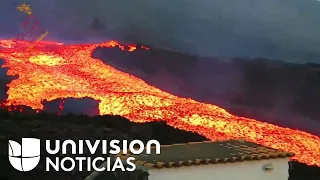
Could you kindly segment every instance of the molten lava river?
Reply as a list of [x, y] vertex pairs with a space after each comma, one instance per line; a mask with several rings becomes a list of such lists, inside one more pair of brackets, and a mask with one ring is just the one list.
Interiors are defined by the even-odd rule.
[[8, 97], [5, 103], [6, 106], [25, 105], [37, 110], [43, 110], [43, 100], [50, 101], [61, 98], [80, 98], [89, 97], [99, 101], [99, 111], [101, 115], [106, 114], [120, 115], [136, 122], [146, 122], [156, 120], [165, 120], [173, 127], [198, 133], [212, 140], [223, 140], [235, 138], [241, 138], [273, 148], [296, 153], [292, 159], [308, 164], [320, 166], [320, 137], [304, 132], [274, 125], [247, 118], [236, 116], [217, 106], [198, 102], [192, 99], [181, 98], [170, 94], [148, 84], [142, 80], [114, 68], [97, 59], [90, 57], [93, 50], [98, 47], [118, 47], [124, 50], [134, 51], [136, 46], [125, 46], [113, 41], [97, 44], [65, 45], [61, 43], [42, 41], [30, 51], [24, 51], [30, 43], [23, 41], [0, 40], [0, 58], [5, 60], [2, 67], [8, 68], [7, 75], [19, 77], [8, 84]]

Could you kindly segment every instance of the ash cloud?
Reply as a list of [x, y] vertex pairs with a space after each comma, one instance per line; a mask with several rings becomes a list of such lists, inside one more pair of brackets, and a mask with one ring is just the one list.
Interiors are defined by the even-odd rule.
[[[60, 41], [75, 40], [86, 42], [90, 40], [101, 41], [112, 38], [137, 42], [160, 48], [189, 53], [197, 55], [231, 57], [237, 56], [246, 57], [260, 57], [278, 59], [296, 63], [313, 62], [319, 62], [320, 52], [320, 2], [316, 0], [270, 0], [266, 1], [260, 0], [231, 0], [227, 1], [221, 0], [209, 1], [211, 0], [193, 1], [189, 0], [159, 1], [135, 0], [137, 1], [121, 0], [117, 1], [105, 0], [88, 1], [84, 0], [49, 0], [45, 1], [29, 0], [34, 14], [50, 33], [49, 39], [59, 39]], [[16, 11], [12, 1], [3, 1], [0, 5], [2, 34], [19, 30], [18, 24], [22, 18], [21, 12]], [[105, 31], [96, 32], [89, 28], [95, 17], [105, 24]]]

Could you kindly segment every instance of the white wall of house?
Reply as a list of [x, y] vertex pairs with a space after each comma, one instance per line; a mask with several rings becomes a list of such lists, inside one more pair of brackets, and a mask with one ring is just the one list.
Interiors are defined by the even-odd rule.
[[[262, 160], [256, 161], [250, 161], [233, 163], [219, 164], [215, 164], [195, 166], [185, 166], [178, 168], [149, 169], [149, 180], [177, 180], [181, 179], [186, 180], [287, 180], [289, 176], [288, 171], [289, 167], [288, 164], [289, 158], [283, 158], [281, 159]], [[270, 171], [263, 171], [263, 165], [272, 163], [274, 169]]]

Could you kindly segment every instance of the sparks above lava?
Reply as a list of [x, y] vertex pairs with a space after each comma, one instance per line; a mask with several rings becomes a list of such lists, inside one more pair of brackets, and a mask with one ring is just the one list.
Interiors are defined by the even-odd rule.
[[2, 67], [8, 68], [7, 74], [11, 76], [18, 75], [18, 79], [11, 81], [8, 86], [6, 106], [25, 105], [42, 111], [44, 100], [50, 101], [62, 98], [80, 98], [89, 97], [99, 101], [99, 111], [101, 115], [106, 114], [120, 115], [136, 122], [146, 122], [156, 120], [166, 120], [171, 126], [185, 130], [196, 132], [212, 140], [224, 140], [234, 138], [241, 138], [273, 148], [295, 153], [294, 159], [307, 164], [320, 166], [320, 138], [314, 135], [302, 131], [289, 129], [247, 118], [236, 116], [217, 106], [175, 96], [149, 85], [144, 81], [126, 73], [122, 72], [90, 56], [92, 52], [97, 46], [112, 47], [118, 47], [124, 50], [134, 51], [136, 46], [124, 46], [115, 41], [106, 42], [98, 44], [66, 45], [59, 43], [43, 41], [31, 51], [23, 51], [29, 44], [23, 41], [0, 40], [0, 57], [5, 61]]

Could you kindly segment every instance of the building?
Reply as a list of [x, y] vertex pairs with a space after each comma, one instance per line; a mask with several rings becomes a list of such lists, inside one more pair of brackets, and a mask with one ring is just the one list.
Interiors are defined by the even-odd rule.
[[162, 146], [160, 155], [153, 154], [149, 155], [144, 154], [138, 155], [118, 155], [124, 160], [130, 156], [135, 156], [136, 160], [135, 163], [138, 169], [144, 172], [148, 177], [138, 179], [161, 180], [177, 180], [181, 179], [186, 180], [287, 180], [289, 176], [289, 166], [288, 162], [290, 157], [294, 155], [293, 153], [285, 152], [246, 141], [242, 140], [229, 140], [227, 141], [212, 142], [212, 141], [168, 145]]

